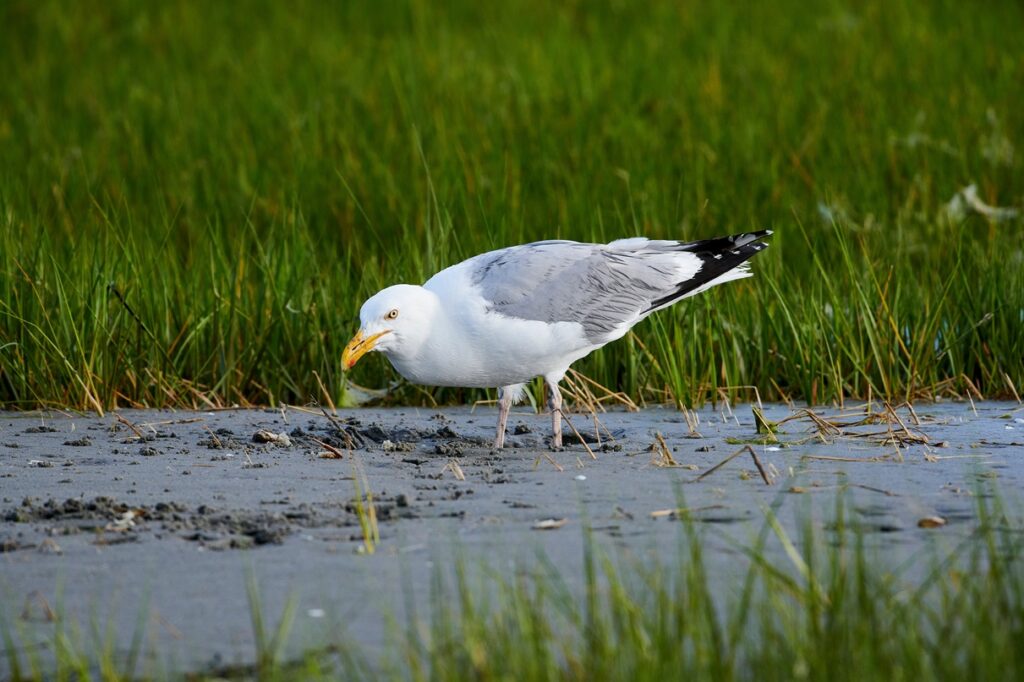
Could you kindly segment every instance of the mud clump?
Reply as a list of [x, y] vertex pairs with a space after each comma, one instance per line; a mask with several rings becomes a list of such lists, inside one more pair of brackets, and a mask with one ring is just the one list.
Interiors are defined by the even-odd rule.
[[[193, 510], [178, 502], [161, 502], [151, 506], [135, 506], [107, 497], [97, 497], [91, 500], [68, 499], [62, 502], [51, 498], [41, 503], [27, 497], [20, 506], [7, 510], [3, 517], [5, 521], [15, 523], [47, 522], [50, 535], [68, 535], [84, 531], [110, 531], [133, 534], [149, 530], [149, 524], [159, 524], [160, 529], [173, 533], [187, 540], [216, 542], [218, 546], [242, 548], [255, 545], [280, 544], [292, 531], [292, 524], [286, 515], [279, 513], [221, 510], [202, 505]], [[108, 537], [101, 544], [115, 544]]]
[[141, 443], [152, 442], [156, 440], [156, 435], [151, 433], [147, 433], [140, 436], [136, 436], [134, 435], [126, 438], [121, 441], [124, 444]]
[[3, 517], [6, 522], [24, 523], [36, 521], [62, 521], [66, 520], [85, 521], [113, 521], [130, 510], [129, 506], [104, 496], [99, 496], [90, 501], [84, 501], [73, 498], [60, 502], [51, 498], [42, 503], [37, 503], [34, 498], [25, 498], [20, 506], [7, 510]]
[[395, 443], [389, 440], [385, 440], [380, 447], [383, 452], [411, 452], [415, 451], [416, 447], [414, 443], [400, 442]]
[[434, 451], [435, 454], [453, 457], [462, 456], [465, 452], [465, 445], [457, 442], [453, 442], [449, 443], [439, 443], [435, 446]]
[[[72, 498], [65, 500], [25, 498], [20, 505], [7, 509], [0, 516], [5, 522], [19, 524], [45, 524], [44, 533], [49, 537], [89, 532], [97, 533], [96, 544], [110, 545], [138, 541], [147, 533], [169, 533], [187, 541], [197, 542], [211, 549], [246, 549], [266, 545], [278, 545], [299, 528], [346, 527], [357, 525], [358, 511], [352, 503], [331, 503], [314, 506], [306, 503], [290, 506], [282, 511], [223, 509], [204, 504], [193, 508], [176, 501], [160, 502], [150, 505], [135, 505], [104, 496], [87, 500]], [[401, 496], [393, 500], [381, 499], [376, 500], [377, 519], [387, 521], [415, 517], [407, 497]], [[5, 538], [5, 552], [36, 546], [19, 540]]]
[[197, 445], [203, 446], [209, 449], [244, 449], [242, 442], [236, 438], [232, 430], [224, 428], [220, 428], [210, 432], [208, 437], [197, 441]]
[[388, 452], [412, 452], [422, 443], [427, 442], [429, 447], [443, 440], [442, 449], [448, 449], [451, 441], [463, 447], [487, 446], [490, 442], [483, 439], [461, 436], [451, 425], [451, 421], [442, 415], [435, 415], [431, 420], [441, 422], [437, 428], [425, 428], [401, 424], [389, 427], [377, 422], [364, 423], [360, 419], [353, 417], [332, 420], [332, 427], [328, 429], [319, 428], [317, 424], [311, 422], [308, 430], [296, 428], [289, 435], [294, 439], [312, 438], [311, 432], [321, 431], [325, 434], [318, 439], [338, 449], [362, 450], [378, 449]]
[[395, 443], [417, 443], [427, 439], [437, 437], [437, 432], [446, 430], [451, 431], [447, 426], [437, 431], [415, 428], [398, 427], [391, 429], [387, 429], [378, 423], [372, 423], [363, 427], [358, 421], [353, 419], [348, 424], [333, 430], [331, 436], [340, 440], [340, 446], [358, 449], [365, 449], [369, 447], [382, 444], [387, 441]]
[[213, 543], [213, 548], [244, 548], [254, 545], [281, 544], [292, 531], [291, 525], [285, 515], [277, 513], [218, 510], [202, 504], [194, 513], [174, 514], [162, 519], [164, 528], [169, 531], [180, 533], [183, 539]]

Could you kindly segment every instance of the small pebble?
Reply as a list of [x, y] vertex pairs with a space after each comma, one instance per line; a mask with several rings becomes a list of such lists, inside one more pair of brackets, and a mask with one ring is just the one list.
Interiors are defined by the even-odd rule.
[[581, 474], [574, 477], [578, 481], [585, 481], [587, 477], [584, 475]]

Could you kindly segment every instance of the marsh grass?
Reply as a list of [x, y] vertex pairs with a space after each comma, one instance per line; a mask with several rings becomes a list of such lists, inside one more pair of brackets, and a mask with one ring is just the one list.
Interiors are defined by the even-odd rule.
[[368, 554], [373, 554], [380, 541], [380, 536], [373, 493], [371, 489], [363, 467], [357, 456], [350, 451], [349, 456], [352, 469], [352, 476], [354, 495], [351, 505], [358, 520], [363, 541], [360, 550]]
[[[0, 237], [0, 404], [11, 407], [272, 404], [346, 398], [339, 360], [363, 299], [388, 283], [422, 281], [440, 268], [487, 249], [551, 237], [601, 241], [627, 236], [693, 239], [760, 228], [775, 229], [771, 248], [756, 258], [754, 279], [732, 284], [656, 315], [630, 336], [577, 365], [582, 374], [633, 399], [694, 405], [720, 396], [777, 399], [819, 402], [878, 396], [898, 401], [915, 397], [1005, 395], [1024, 383], [1024, 271], [1019, 220], [948, 212], [946, 203], [971, 182], [987, 204], [1024, 205], [1022, 64], [1019, 58], [1020, 3], [889, 2], [745, 4], [654, 2], [550, 5], [529, 0], [492, 5], [392, 0], [381, 3], [163, 3], [12, 0], [0, 6]], [[473, 402], [481, 393], [396, 384], [386, 399], [399, 403]], [[356, 384], [383, 388], [396, 377], [381, 357], [369, 357], [350, 376]]]
[[262, 605], [259, 586], [254, 572], [250, 571], [246, 578], [246, 593], [248, 598], [256, 655], [255, 669], [260, 676], [285, 668], [288, 662], [284, 657], [285, 647], [292, 633], [297, 606], [295, 598], [290, 597], [286, 600], [284, 608], [272, 630], [268, 628], [267, 616]]
[[[339, 629], [338, 641], [302, 656], [285, 656], [285, 651], [301, 650], [301, 642], [291, 641], [296, 601], [290, 598], [273, 626], [263, 609], [254, 575], [246, 578], [257, 651], [255, 666], [209, 672], [214, 677], [277, 679], [402, 679], [425, 680], [502, 679], [532, 680], [675, 679], [684, 674], [699, 679], [747, 680], [838, 679], [993, 680], [1018, 679], [1024, 668], [1024, 571], [1020, 520], [994, 497], [979, 490], [976, 529], [954, 541], [938, 532], [924, 550], [898, 562], [852, 519], [849, 501], [840, 494], [823, 524], [806, 507], [799, 515], [794, 537], [768, 508], [761, 529], [746, 541], [715, 535], [728, 543], [735, 558], [733, 572], [714, 571], [706, 554], [710, 532], [684, 504], [670, 516], [680, 527], [675, 550], [664, 546], [658, 554], [610, 554], [596, 535], [584, 529], [582, 580], [561, 574], [544, 554], [500, 566], [459, 551], [434, 565], [426, 616], [406, 585], [406, 623], [396, 620], [392, 637], [377, 658], [370, 658]], [[127, 666], [121, 665], [109, 632], [91, 640], [68, 621], [58, 605], [51, 644], [59, 677], [115, 679], [169, 677], [164, 668], [136, 670], [136, 646]], [[0, 623], [7, 665], [18, 680], [45, 676], [44, 656], [13, 653], [23, 630], [7, 613]]]

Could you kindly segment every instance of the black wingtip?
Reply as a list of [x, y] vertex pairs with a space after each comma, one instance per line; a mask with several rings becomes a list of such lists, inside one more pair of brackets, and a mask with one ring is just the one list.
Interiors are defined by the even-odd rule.
[[768, 244], [760, 240], [772, 235], [772, 230], [763, 230], [754, 232], [737, 234], [728, 236], [679, 244], [679, 249], [693, 253], [700, 258], [702, 262], [700, 270], [692, 279], [679, 283], [675, 291], [653, 302], [645, 313], [661, 308], [697, 289], [703, 285], [738, 267], [761, 251], [767, 248]]
[[752, 248], [758, 251], [768, 246], [760, 241], [772, 235], [774, 231], [766, 230], [737, 234], [710, 239], [691, 242], [679, 242], [679, 249], [700, 254], [708, 253], [712, 254], [719, 253], [724, 254], [742, 248]]
[[755, 243], [773, 234], [773, 230], [761, 230], [753, 232], [736, 234], [725, 238], [731, 241], [738, 246], [742, 246]]

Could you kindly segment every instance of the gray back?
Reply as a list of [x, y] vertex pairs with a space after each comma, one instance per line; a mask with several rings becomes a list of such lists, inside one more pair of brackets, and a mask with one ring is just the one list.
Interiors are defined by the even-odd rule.
[[[636, 242], [618, 249], [611, 245], [587, 244], [565, 241], [544, 241], [508, 248], [478, 256], [470, 261], [472, 283], [480, 287], [492, 311], [511, 317], [548, 322], [576, 322], [582, 324], [587, 338], [597, 343], [624, 322], [633, 322], [650, 307], [651, 302], [669, 294], [677, 288], [679, 276], [673, 260], [693, 255], [681, 253], [677, 244], [670, 242], [647, 242], [640, 249]], [[672, 244], [675, 249], [659, 248], [661, 244]]]

